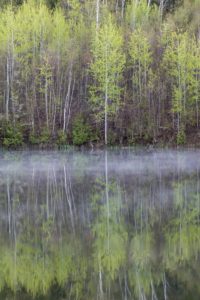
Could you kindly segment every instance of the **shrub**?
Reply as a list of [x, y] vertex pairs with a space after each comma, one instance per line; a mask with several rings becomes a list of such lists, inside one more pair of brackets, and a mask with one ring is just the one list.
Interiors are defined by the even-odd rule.
[[80, 115], [76, 117], [74, 123], [73, 122], [72, 136], [73, 144], [76, 145], [81, 145], [89, 141], [90, 139], [90, 134], [91, 132], [90, 127], [85, 121], [82, 115]]
[[9, 122], [5, 122], [2, 127], [2, 131], [3, 145], [8, 148], [13, 147], [18, 147], [22, 145], [23, 143], [23, 138], [22, 129], [20, 125], [16, 124], [14, 125]]
[[177, 145], [184, 145], [186, 142], [186, 138], [185, 131], [184, 130], [180, 130], [177, 135]]
[[62, 131], [64, 130], [58, 130], [57, 135], [57, 140], [56, 141], [57, 145], [62, 146], [66, 145], [67, 143], [67, 139], [66, 134]]
[[117, 136], [116, 132], [113, 131], [115, 130], [110, 129], [108, 133], [108, 145], [110, 145], [111, 146], [116, 144], [117, 140]]
[[35, 145], [39, 144], [40, 142], [40, 140], [37, 135], [33, 132], [32, 131], [29, 135], [29, 140], [30, 144]]
[[48, 144], [50, 142], [51, 138], [50, 132], [48, 128], [43, 128], [40, 135], [39, 140], [40, 143], [43, 144]]

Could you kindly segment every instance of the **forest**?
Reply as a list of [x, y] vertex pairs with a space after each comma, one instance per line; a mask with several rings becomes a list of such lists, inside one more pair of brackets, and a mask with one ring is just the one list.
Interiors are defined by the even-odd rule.
[[153, 144], [161, 146], [169, 145], [198, 144], [200, 119], [200, 0], [56, 0], [0, 0], [0, 143], [3, 147], [14, 148], [25, 145], [45, 146], [88, 145], [92, 147], [96, 145], [120, 145]]

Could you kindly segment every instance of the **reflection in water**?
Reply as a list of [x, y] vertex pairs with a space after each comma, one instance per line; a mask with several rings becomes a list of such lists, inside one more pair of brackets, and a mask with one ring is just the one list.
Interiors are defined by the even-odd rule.
[[178, 151], [133, 152], [125, 151], [84, 153], [38, 152], [29, 153], [25, 152], [2, 153], [0, 164], [0, 299], [88, 299], [153, 299], [200, 299], [199, 277], [200, 222], [200, 183], [199, 178], [200, 152]]

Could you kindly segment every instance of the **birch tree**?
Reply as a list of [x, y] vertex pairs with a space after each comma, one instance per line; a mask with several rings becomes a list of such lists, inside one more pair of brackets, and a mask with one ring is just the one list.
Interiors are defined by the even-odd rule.
[[132, 33], [129, 46], [130, 64], [132, 71], [132, 98], [136, 108], [137, 125], [139, 128], [140, 136], [144, 132], [150, 129], [152, 117], [151, 112], [150, 87], [150, 81], [152, 72], [151, 68], [152, 60], [152, 54], [149, 41], [144, 32], [140, 28]]
[[173, 126], [177, 133], [177, 143], [183, 143], [185, 140], [185, 128], [188, 122], [190, 115], [191, 110], [193, 111], [192, 116], [196, 105], [197, 113], [197, 124], [198, 122], [198, 105], [199, 99], [198, 95], [199, 85], [199, 69], [198, 58], [199, 56], [195, 40], [186, 33], [180, 33], [167, 31], [164, 36], [165, 42], [166, 47], [163, 59], [163, 67], [166, 71], [169, 78], [170, 83], [171, 87], [172, 103], [173, 122]]
[[120, 83], [124, 66], [125, 60], [124, 55], [122, 51], [122, 37], [116, 25], [112, 21], [111, 17], [109, 15], [108, 21], [103, 24], [99, 29], [93, 41], [92, 48], [93, 60], [91, 64], [91, 72], [94, 80], [94, 84], [90, 88], [91, 103], [94, 111], [98, 120], [104, 120], [104, 140], [106, 146], [108, 142], [108, 121], [110, 117], [115, 115], [119, 106], [121, 90]]
[[2, 13], [1, 17], [0, 26], [1, 29], [0, 38], [1, 49], [6, 57], [5, 62], [6, 77], [5, 92], [4, 91], [5, 99], [5, 114], [7, 122], [10, 118], [10, 113], [12, 112], [14, 116], [14, 96], [13, 98], [14, 93], [13, 88], [14, 76], [15, 50], [14, 46], [15, 30], [14, 26], [15, 22], [15, 18], [14, 13], [11, 6], [8, 6], [6, 10]]

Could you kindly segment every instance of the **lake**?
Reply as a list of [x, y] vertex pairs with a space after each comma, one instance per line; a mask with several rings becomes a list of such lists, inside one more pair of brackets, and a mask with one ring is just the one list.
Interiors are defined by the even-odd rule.
[[17, 151], [0, 153], [0, 299], [28, 300], [32, 299], [49, 300], [79, 299], [90, 300], [127, 300], [131, 299], [172, 300], [200, 299], [200, 165], [200, 150], [161, 150], [125, 149], [123, 150], [84, 152], [72, 151]]

